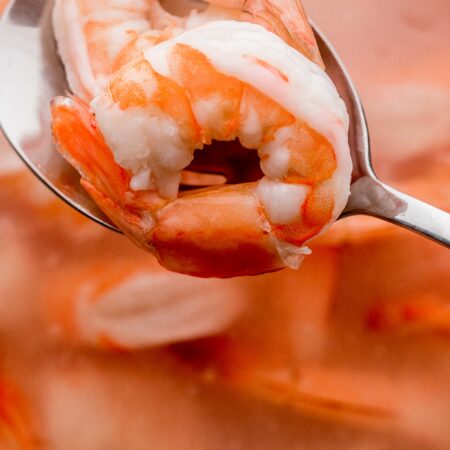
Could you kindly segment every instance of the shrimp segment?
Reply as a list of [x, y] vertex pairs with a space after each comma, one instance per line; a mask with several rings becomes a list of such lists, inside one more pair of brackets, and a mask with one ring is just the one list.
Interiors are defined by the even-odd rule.
[[209, 3], [229, 8], [234, 8], [243, 11], [243, 15], [248, 14], [250, 21], [260, 24], [276, 34], [311, 60], [323, 68], [323, 62], [312, 30], [305, 13], [303, 6], [299, 0], [209, 0]]
[[[286, 266], [297, 267], [308, 250], [303, 247], [306, 241], [326, 229], [337, 217], [345, 205], [349, 190], [351, 167], [347, 138], [348, 117], [344, 105], [331, 82], [321, 70], [273, 34], [254, 24], [224, 21], [207, 24], [148, 50], [143, 58], [124, 67], [110, 82], [107, 90], [91, 104], [95, 117], [85, 104], [77, 100], [58, 99], [53, 105], [53, 131], [61, 152], [81, 172], [84, 186], [106, 214], [140, 246], [154, 253], [164, 266], [172, 270], [193, 275], [225, 277], [254, 274], [276, 270]], [[178, 195], [181, 171], [192, 162], [195, 150], [215, 140], [231, 141], [237, 138], [244, 147], [258, 150], [264, 177], [258, 182], [214, 187]]]
[[24, 403], [15, 386], [8, 380], [0, 379], [0, 448], [5, 449], [9, 449], [26, 450], [35, 448], [32, 437], [27, 411], [25, 411]]
[[69, 84], [76, 94], [88, 100], [99, 94], [111, 75], [124, 64], [130, 61], [142, 51], [170, 37], [182, 27], [183, 20], [169, 14], [162, 8], [157, 0], [145, 0], [116, 2], [109, 0], [56, 0], [53, 12], [53, 20], [55, 35], [58, 45], [58, 49], [65, 66]]
[[159, 43], [172, 38], [185, 30], [213, 20], [224, 19], [254, 22], [262, 25], [282, 38], [317, 63], [323, 65], [316, 45], [314, 36], [302, 8], [296, 0], [277, 0], [263, 1], [259, 0], [241, 1], [212, 0], [205, 3], [208, 7], [203, 11], [192, 10], [187, 17], [177, 17], [164, 10], [158, 0], [127, 0], [119, 2], [108, 0], [56, 0], [53, 12], [54, 29], [59, 51], [67, 72], [68, 81], [73, 92], [86, 100], [90, 100], [101, 93], [111, 76], [125, 64], [137, 58], [146, 50]]

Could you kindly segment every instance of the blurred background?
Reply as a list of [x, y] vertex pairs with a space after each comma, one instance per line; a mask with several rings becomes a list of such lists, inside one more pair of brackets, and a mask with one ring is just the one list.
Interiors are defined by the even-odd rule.
[[[337, 223], [332, 230], [312, 245], [313, 253], [299, 270], [232, 280], [200, 280], [169, 273], [124, 238], [88, 221], [57, 199], [28, 172], [0, 135], [0, 449], [89, 450], [190, 449], [194, 450], [353, 449], [450, 449], [450, 260], [448, 251], [434, 243], [374, 219], [357, 217]], [[359, 90], [368, 116], [375, 168], [381, 179], [408, 193], [449, 211], [450, 201], [450, 3], [446, 0], [304, 0], [305, 9], [338, 50]]]

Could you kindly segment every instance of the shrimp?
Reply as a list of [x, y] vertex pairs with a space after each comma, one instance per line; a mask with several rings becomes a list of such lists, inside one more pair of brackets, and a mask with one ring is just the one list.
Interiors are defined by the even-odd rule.
[[54, 29], [60, 55], [65, 66], [70, 87], [75, 94], [87, 100], [99, 95], [109, 79], [120, 67], [136, 58], [145, 50], [177, 35], [185, 30], [212, 20], [228, 19], [257, 22], [277, 34], [317, 63], [322, 64], [312, 31], [298, 2], [294, 0], [257, 0], [236, 2], [232, 0], [211, 0], [209, 6], [203, 11], [192, 10], [187, 17], [177, 17], [164, 10], [158, 0], [147, 0], [115, 2], [104, 0], [87, 1], [83, 0], [56, 0], [53, 12]]
[[0, 379], [0, 448], [14, 450], [26, 450], [35, 448], [30, 431], [28, 415], [22, 398], [16, 387], [8, 380]]
[[[347, 137], [348, 117], [345, 106], [325, 72], [260, 25], [220, 20], [195, 28], [146, 51], [144, 57], [126, 66], [113, 77], [104, 93], [91, 103], [93, 114], [87, 104], [75, 98], [56, 98], [52, 105], [53, 133], [60, 151], [81, 173], [83, 186], [108, 216], [138, 245], [155, 254], [162, 265], [170, 270], [202, 277], [225, 277], [264, 273], [288, 266], [297, 268], [308, 250], [303, 244], [327, 229], [344, 208], [349, 194], [351, 163]], [[264, 177], [257, 182], [212, 187], [178, 194], [181, 173], [193, 160], [195, 151], [214, 141], [232, 141], [239, 138], [244, 153], [257, 148]]]
[[387, 332], [403, 334], [429, 333], [434, 331], [448, 334], [450, 326], [450, 308], [445, 294], [441, 296], [435, 293], [428, 294], [420, 293], [414, 297], [398, 298], [393, 301], [381, 301], [368, 311], [366, 322], [368, 327], [372, 332]]
[[100, 261], [77, 262], [75, 266], [65, 266], [57, 278], [58, 282], [49, 286], [42, 294], [43, 300], [47, 310], [46, 316], [52, 336], [65, 339], [76, 345], [81, 345], [108, 350], [131, 350], [171, 344], [175, 342], [186, 341], [220, 333], [236, 320], [245, 311], [247, 300], [239, 282], [235, 280], [202, 280], [173, 273], [135, 261], [105, 261], [102, 257]]
[[242, 11], [241, 20], [247, 20], [262, 25], [270, 31], [276, 34], [311, 60], [323, 68], [324, 66], [311, 26], [310, 26], [301, 2], [296, 0], [209, 0], [209, 3], [228, 8], [233, 8]]
[[141, 45], [145, 48], [153, 45], [162, 39], [160, 30], [155, 29], [152, 33], [151, 28], [158, 26], [176, 27], [182, 24], [162, 9], [157, 0], [143, 0], [123, 2], [113, 2], [106, 0], [56, 0], [53, 12], [53, 20], [55, 36], [58, 44], [58, 49], [66, 69], [68, 81], [73, 91], [86, 99], [91, 99], [105, 84], [109, 76], [119, 67], [121, 61], [127, 61], [127, 53], [134, 53]]

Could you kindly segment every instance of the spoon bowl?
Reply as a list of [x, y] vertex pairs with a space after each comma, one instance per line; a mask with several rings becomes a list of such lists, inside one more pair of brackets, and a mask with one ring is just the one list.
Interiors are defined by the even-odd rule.
[[[119, 231], [94, 203], [79, 183], [80, 176], [57, 152], [52, 139], [49, 106], [51, 99], [68, 91], [65, 73], [58, 55], [52, 31], [52, 0], [16, 0], [11, 2], [3, 17], [0, 27], [0, 57], [2, 62], [0, 69], [0, 125], [13, 148], [32, 171], [43, 182], [58, 196], [87, 217], [115, 231]], [[347, 106], [350, 117], [349, 141], [353, 163], [353, 172], [350, 198], [341, 218], [357, 214], [372, 215], [417, 232], [446, 246], [450, 247], [450, 214], [399, 192], [379, 181], [376, 177], [371, 165], [369, 134], [361, 102], [349, 76], [337, 53], [317, 27], [313, 23], [313, 27], [327, 72]]]
[[4, 14], [0, 26], [0, 57], [2, 61], [0, 68], [0, 125], [12, 147], [34, 174], [58, 196], [81, 213], [102, 225], [114, 230], [119, 231], [97, 206], [80, 185], [80, 175], [57, 152], [52, 139], [50, 116], [50, 100], [56, 96], [69, 92], [64, 69], [58, 55], [52, 29], [52, 10], [53, 2], [48, 0], [17, 0], [11, 2]]

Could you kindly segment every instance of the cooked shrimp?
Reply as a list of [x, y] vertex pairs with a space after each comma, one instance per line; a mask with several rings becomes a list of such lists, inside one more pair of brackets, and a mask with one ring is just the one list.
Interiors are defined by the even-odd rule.
[[203, 280], [172, 273], [157, 267], [140, 264], [136, 261], [107, 261], [103, 259], [65, 267], [57, 277], [58, 282], [45, 289], [42, 296], [46, 306], [50, 332], [57, 338], [61, 337], [66, 338], [76, 345], [84, 345], [107, 349], [133, 349], [172, 344], [176, 342], [192, 340], [221, 333], [240, 316], [245, 309], [247, 301], [242, 285], [236, 280]]
[[323, 67], [323, 63], [313, 32], [309, 23], [302, 5], [299, 0], [207, 0], [208, 3], [234, 9], [242, 12], [240, 20], [247, 20], [262, 25], [270, 31], [276, 34], [311, 60]]
[[[322, 70], [273, 34], [254, 24], [224, 21], [206, 24], [148, 50], [143, 58], [127, 66], [111, 80], [106, 91], [91, 104], [95, 115], [80, 100], [57, 98], [52, 107], [54, 135], [61, 152], [82, 174], [83, 185], [98, 204], [121, 229], [140, 246], [153, 252], [164, 266], [172, 270], [193, 275], [225, 277], [273, 271], [287, 266], [297, 267], [308, 250], [303, 246], [307, 241], [330, 226], [345, 206], [349, 192], [351, 165], [347, 138], [348, 118], [344, 105], [332, 83]], [[177, 196], [181, 173], [193, 160], [194, 151], [213, 141], [231, 141], [237, 138], [246, 149], [257, 149], [265, 176], [258, 182], [214, 187]]]
[[[146, 0], [115, 2], [104, 0], [56, 0], [53, 12], [53, 24], [59, 52], [65, 65], [69, 84], [75, 93], [85, 98], [89, 99], [98, 93], [123, 57], [122, 52], [135, 41], [140, 34], [152, 28], [150, 13], [156, 21], [168, 20], [169, 15], [164, 13], [156, 0]], [[149, 46], [158, 41], [160, 31], [146, 35], [145, 40], [149, 39]]]
[[171, 38], [185, 30], [212, 20], [228, 19], [257, 22], [277, 34], [317, 63], [321, 64], [320, 55], [315, 44], [314, 37], [301, 7], [296, 0], [254, 0], [250, 1], [212, 0], [207, 2], [212, 4], [203, 11], [192, 10], [190, 14], [183, 18], [172, 15], [163, 9], [158, 0], [146, 0], [114, 2], [109, 0], [56, 0], [53, 17], [55, 34], [60, 54], [65, 66], [69, 83], [73, 92], [87, 101], [101, 93], [111, 75], [121, 67], [139, 56], [142, 52], [156, 44]]
[[23, 401], [16, 387], [8, 380], [0, 379], [0, 448], [11, 450], [26, 450], [34, 448], [27, 415]]
[[450, 326], [450, 307], [445, 293], [441, 296], [435, 293], [429, 294], [420, 293], [414, 297], [409, 297], [380, 302], [370, 309], [367, 315], [367, 325], [370, 330], [374, 332], [380, 332], [404, 334], [428, 333], [434, 331], [448, 333]]

